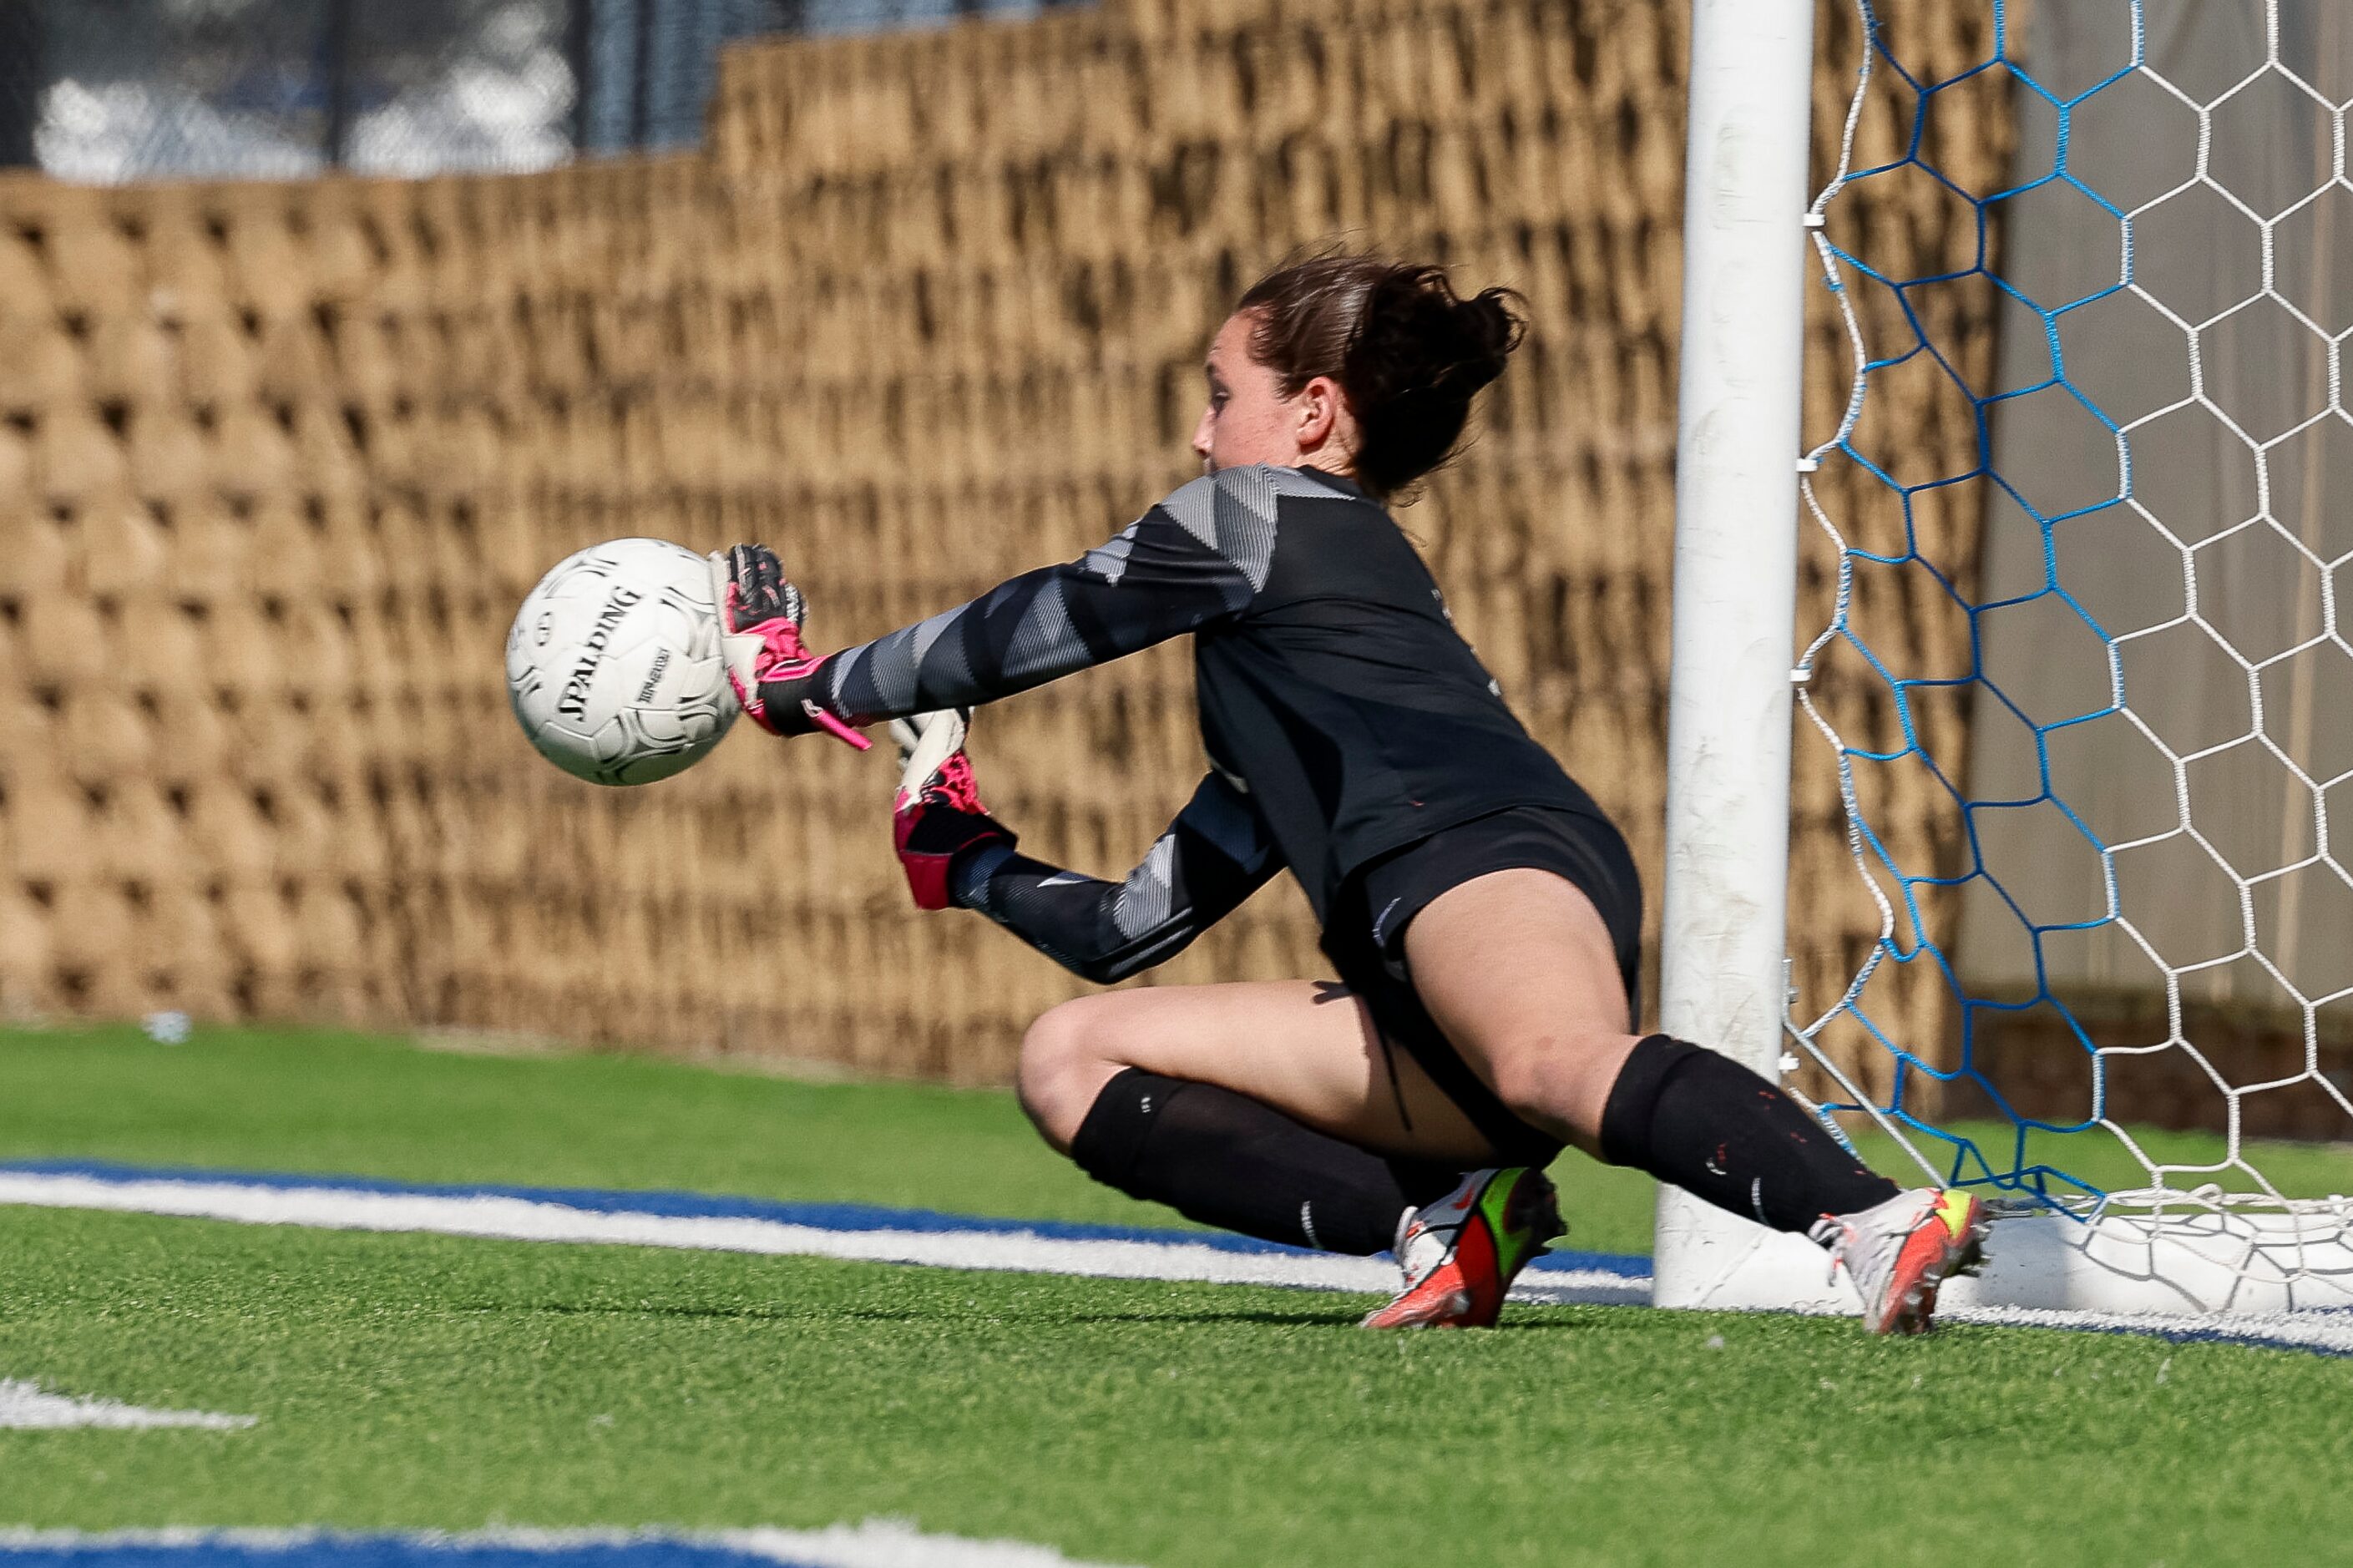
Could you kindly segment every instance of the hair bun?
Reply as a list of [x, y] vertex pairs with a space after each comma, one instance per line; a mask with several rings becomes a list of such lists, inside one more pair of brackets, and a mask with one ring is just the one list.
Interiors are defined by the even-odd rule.
[[1371, 257], [1333, 253], [1294, 264], [1266, 277], [1243, 295], [1236, 311], [1254, 315], [1251, 355], [1274, 370], [1286, 396], [1319, 374], [1335, 378], [1346, 395], [1361, 435], [1355, 458], [1357, 479], [1375, 494], [1388, 495], [1446, 462], [1464, 430], [1473, 396], [1500, 375], [1525, 333], [1519, 294], [1492, 287], [1467, 300], [1457, 296], [1443, 269], [1434, 265], [1392, 262]]
[[1457, 297], [1443, 271], [1433, 266], [1396, 267], [1370, 291], [1341, 383], [1350, 395], [1364, 437], [1357, 467], [1367, 484], [1386, 493], [1416, 480], [1445, 463], [1461, 439], [1474, 395], [1502, 374], [1525, 331], [1510, 290], [1491, 288], [1468, 300]]
[[1490, 287], [1470, 300], [1457, 301], [1454, 311], [1464, 348], [1452, 372], [1468, 377], [1473, 389], [1482, 387], [1499, 377], [1508, 363], [1508, 356], [1518, 348], [1525, 336], [1525, 322], [1510, 303], [1518, 297], [1504, 289]]

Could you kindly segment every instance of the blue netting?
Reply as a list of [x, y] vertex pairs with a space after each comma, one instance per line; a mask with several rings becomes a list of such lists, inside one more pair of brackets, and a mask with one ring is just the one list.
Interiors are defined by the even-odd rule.
[[[2319, 483], [2348, 429], [2339, 368], [2353, 297], [2336, 261], [2336, 210], [2346, 199], [2344, 41], [2325, 7], [2152, 5], [2147, 0], [2087, 0], [2021, 37], [2011, 6], [1991, 0], [1988, 57], [1937, 78], [1898, 58], [1870, 0], [1860, 0], [1869, 47], [1839, 174], [1814, 206], [1816, 242], [1855, 350], [1855, 387], [1840, 429], [1809, 457], [1808, 500], [1838, 563], [1836, 609], [1799, 669], [1800, 703], [1837, 752], [1852, 852], [1884, 917], [1881, 937], [1844, 994], [1792, 1030], [1843, 1086], [1826, 1110], [1872, 1111], [1944, 1179], [2074, 1209], [2105, 1197], [2052, 1134], [2122, 1140], [2158, 1189], [2211, 1183], [2281, 1196], [2243, 1155], [2242, 1110], [2252, 1096], [2295, 1092], [2353, 1129], [2353, 1102], [2324, 1047], [2353, 985], [2344, 950], [2353, 881], [2328, 840], [2329, 787], [2347, 782], [2353, 649], [2338, 633], [2334, 582], [2353, 544], [2331, 531]], [[2193, 1167], [2151, 1158], [2115, 1113], [2116, 1072], [2159, 1058], [2212, 1089], [2228, 1155]], [[2081, 1093], [2026, 1095], [1985, 1060], [1988, 1034], [2032, 1014], [2046, 1049], [2075, 1054]], [[2236, 1057], [2184, 1025], [2202, 1002], [2233, 1002], [2302, 1034], [2302, 1061]], [[1939, 867], [1874, 802], [1898, 785], [1943, 803], [1959, 846]], [[2164, 1022], [2126, 1041], [2086, 1022], [2085, 998], [2137, 986]], [[1957, 1038], [1909, 1039], [1889, 998], [1923, 984], [1949, 993]], [[1948, 219], [1935, 244], [1864, 221], [1873, 181]], [[2002, 180], [1974, 188], [1945, 165], [1981, 153], [1989, 112], [2016, 127], [2018, 148]], [[1879, 413], [1901, 390], [1907, 411], [1941, 404], [1974, 438], [1936, 444]], [[1954, 330], [1956, 299], [1996, 301], [2000, 353]], [[1923, 656], [1921, 626], [1940, 616], [1966, 629], [1966, 667]], [[1893, 1070], [1860, 1073], [1822, 1042], [1841, 1031], [1877, 1042]], [[1998, 1138], [1938, 1124], [1934, 1107], [1959, 1102], [2008, 1121]], [[1833, 664], [1885, 699], [1862, 718], [1819, 678]], [[1968, 764], [1936, 743], [1931, 714], [1967, 711]], [[1982, 554], [1954, 549], [1952, 517], [1982, 520]], [[1967, 900], [1959, 940], [1938, 940], [1935, 909]], [[1856, 161], [1874, 139], [1894, 154]]]

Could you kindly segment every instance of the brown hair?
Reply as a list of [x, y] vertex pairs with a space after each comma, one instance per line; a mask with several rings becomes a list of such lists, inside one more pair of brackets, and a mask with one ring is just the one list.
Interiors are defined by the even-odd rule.
[[1274, 372], [1283, 396], [1293, 396], [1314, 376], [1330, 376], [1344, 390], [1361, 433], [1355, 476], [1369, 492], [1386, 497], [1447, 462], [1461, 437], [1474, 394], [1499, 376], [1525, 334], [1524, 299], [1513, 290], [1490, 288], [1467, 300], [1458, 297], [1441, 268], [1336, 253], [1299, 262], [1272, 272], [1244, 293], [1235, 311], [1252, 315], [1250, 356]]

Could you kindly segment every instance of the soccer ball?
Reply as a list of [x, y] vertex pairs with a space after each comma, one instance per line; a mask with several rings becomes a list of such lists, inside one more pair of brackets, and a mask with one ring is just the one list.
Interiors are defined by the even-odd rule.
[[568, 557], [551, 570], [522, 604], [507, 640], [506, 664], [512, 710], [535, 750], [570, 773], [604, 785], [640, 784], [676, 774], [717, 746], [741, 710], [725, 675], [709, 560], [689, 549], [659, 540], [632, 537], [596, 545]]

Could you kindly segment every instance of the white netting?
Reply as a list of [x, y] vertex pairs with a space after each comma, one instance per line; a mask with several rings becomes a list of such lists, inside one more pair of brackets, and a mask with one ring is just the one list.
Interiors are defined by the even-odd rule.
[[[1809, 218], [1854, 353], [1853, 391], [1837, 429], [1808, 456], [1803, 493], [1836, 572], [1835, 610], [1793, 674], [1801, 708], [1836, 752], [1853, 861], [1883, 914], [1882, 937], [1841, 995], [1797, 999], [1792, 1037], [1837, 1089], [1826, 1109], [1866, 1112], [1939, 1179], [1970, 1181], [2021, 1205], [2068, 1211], [2284, 1211], [2291, 1237], [2342, 1246], [2353, 1210], [2327, 1152], [2259, 1146], [2255, 1134], [2353, 1139], [2353, 625], [2340, 624], [2338, 585], [2353, 583], [2353, 422], [2343, 395], [2343, 349], [2353, 324], [2352, 195], [2345, 127], [2353, 91], [2353, 22], [2341, 0], [2044, 0], [2026, 32], [2015, 6], [1992, 0], [1989, 56], [1960, 76], [1925, 81], [1887, 52], [1872, 0], [1855, 0], [1869, 40], [1836, 171]], [[1871, 179], [1918, 182], [1950, 216], [1950, 265], [1927, 277], [1889, 276], [1841, 195]], [[1883, 409], [1908, 396], [1964, 400], [1978, 434], [1972, 461], [1939, 467]], [[1988, 112], [2007, 116], [2018, 145], [2001, 189], [1968, 191], [1940, 168], [1938, 150], [1982, 131]], [[1926, 800], [1949, 826], [1940, 864], [1900, 864], [1879, 825], [1896, 799]], [[1982, 289], [1998, 349], [1974, 357], [1940, 335], [1931, 300]], [[1937, 1038], [1898, 1026], [1907, 986], [1948, 996]], [[1941, 661], [1921, 626], [1938, 615], [1954, 629]], [[1965, 509], [1974, 522], [1958, 535], [1923, 525]]]

